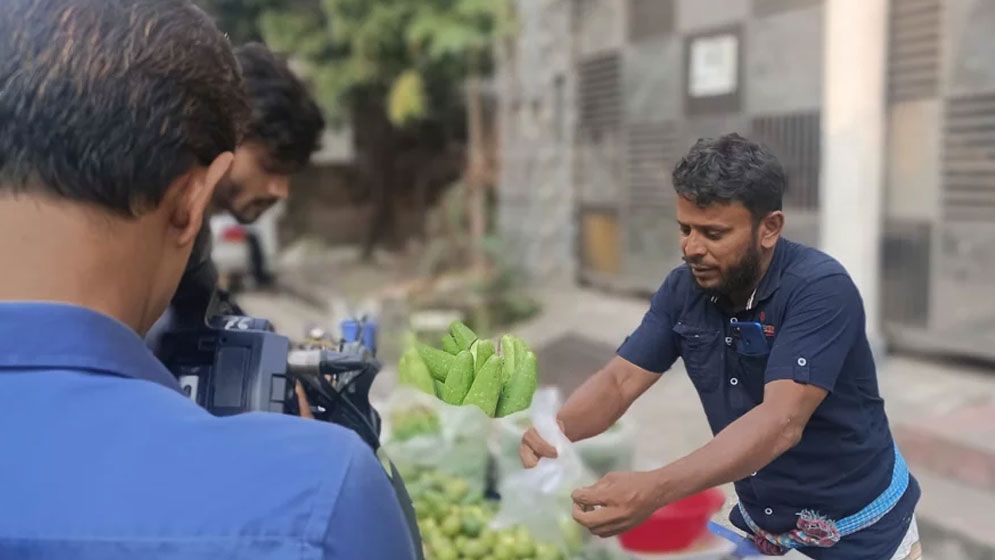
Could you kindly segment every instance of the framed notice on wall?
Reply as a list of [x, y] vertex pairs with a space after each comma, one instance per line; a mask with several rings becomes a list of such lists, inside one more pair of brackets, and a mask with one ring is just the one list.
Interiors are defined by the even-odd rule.
[[694, 35], [687, 37], [685, 47], [686, 109], [688, 114], [698, 114], [739, 111], [740, 106], [741, 70], [742, 52], [739, 28], [728, 28]]

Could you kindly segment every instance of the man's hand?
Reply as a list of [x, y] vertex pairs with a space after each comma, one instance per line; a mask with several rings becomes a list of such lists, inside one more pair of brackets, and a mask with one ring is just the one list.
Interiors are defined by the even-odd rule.
[[665, 504], [659, 487], [658, 472], [614, 472], [608, 474], [592, 486], [577, 489], [572, 495], [574, 502], [573, 516], [576, 521], [591, 531], [594, 535], [605, 538], [619, 534], [639, 524]]
[[310, 409], [310, 404], [303, 386], [301, 382], [298, 380], [295, 385], [295, 392], [298, 402], [299, 416], [310, 419], [315, 419]]
[[530, 427], [525, 433], [522, 438], [519, 451], [520, 458], [525, 468], [533, 468], [541, 458], [555, 459], [558, 455], [555, 447], [542, 438], [534, 427]]

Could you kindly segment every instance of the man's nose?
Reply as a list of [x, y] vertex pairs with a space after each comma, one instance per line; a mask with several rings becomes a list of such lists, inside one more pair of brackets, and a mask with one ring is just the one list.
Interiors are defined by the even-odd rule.
[[290, 177], [280, 177], [272, 179], [269, 183], [269, 187], [268, 191], [270, 195], [281, 200], [286, 199], [289, 195]]
[[684, 252], [686, 257], [692, 258], [701, 257], [706, 254], [706, 250], [698, 235], [693, 231], [684, 239]]

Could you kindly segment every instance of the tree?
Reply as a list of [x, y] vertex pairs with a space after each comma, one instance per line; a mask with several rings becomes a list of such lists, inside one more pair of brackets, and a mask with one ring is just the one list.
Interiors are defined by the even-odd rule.
[[[397, 168], [406, 152], [442, 157], [452, 153], [452, 144], [469, 142], [463, 183], [468, 190], [469, 219], [474, 245], [479, 247], [486, 229], [485, 194], [486, 167], [482, 143], [483, 106], [479, 82], [492, 70], [492, 53], [495, 42], [512, 31], [511, 5], [505, 0], [253, 0], [247, 4], [248, 16], [256, 25], [237, 20], [235, 0], [210, 0], [223, 26], [231, 26], [248, 38], [257, 32], [272, 48], [292, 56], [314, 84], [318, 96], [331, 121], [349, 121], [353, 126], [359, 163], [377, 210], [362, 252], [368, 258], [393, 221], [393, 202], [400, 190], [418, 185], [419, 179]], [[473, 262], [476, 269], [484, 267], [480, 256]]]

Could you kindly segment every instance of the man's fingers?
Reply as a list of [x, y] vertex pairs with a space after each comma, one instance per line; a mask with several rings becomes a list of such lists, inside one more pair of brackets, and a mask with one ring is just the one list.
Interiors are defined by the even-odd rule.
[[589, 507], [606, 505], [605, 499], [601, 496], [601, 490], [598, 483], [591, 486], [578, 488], [572, 492], [571, 498], [574, 502], [583, 506], [587, 506]]
[[593, 534], [599, 537], [605, 538], [617, 535], [631, 528], [632, 524], [626, 513], [617, 507], [606, 506], [589, 509], [575, 502], [573, 510], [573, 517], [575, 521], [586, 528]]
[[605, 507], [591, 508], [587, 508], [575, 502], [572, 514], [575, 521], [589, 530], [615, 521], [614, 515], [617, 513], [614, 508]]
[[554, 459], [558, 456], [556, 449], [539, 435], [535, 428], [530, 428], [523, 436], [522, 442], [533, 450], [538, 457], [544, 457]]
[[631, 519], [623, 517], [619, 519], [600, 525], [590, 529], [590, 532], [595, 535], [602, 538], [607, 538], [615, 536], [628, 530], [635, 525]]
[[299, 415], [304, 418], [315, 419], [310, 409], [309, 402], [303, 387], [300, 381], [297, 381], [295, 385], [295, 393], [298, 401]]
[[523, 467], [527, 469], [533, 468], [537, 464], [539, 459], [529, 446], [523, 443], [519, 447], [519, 454]]

